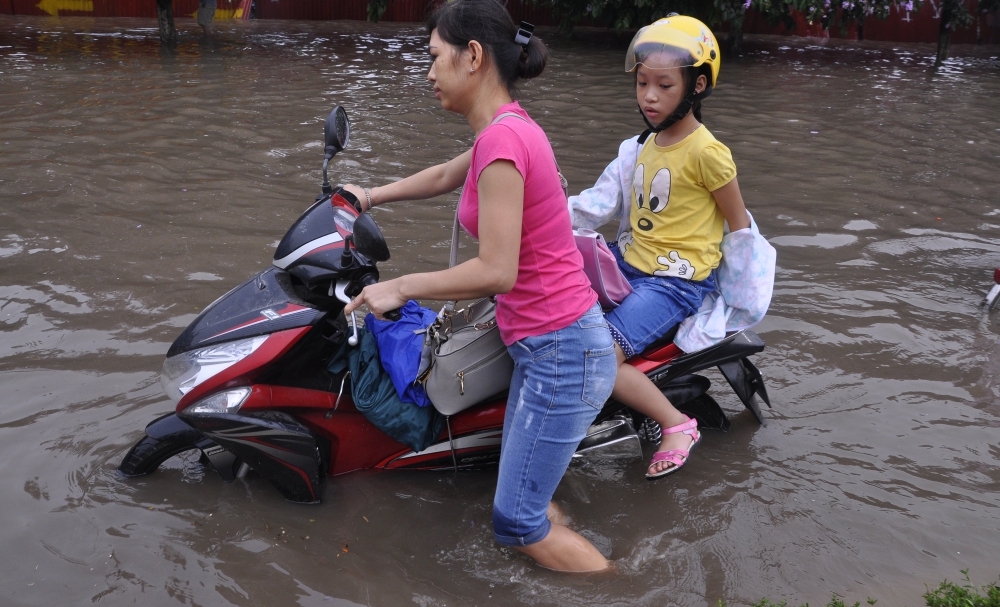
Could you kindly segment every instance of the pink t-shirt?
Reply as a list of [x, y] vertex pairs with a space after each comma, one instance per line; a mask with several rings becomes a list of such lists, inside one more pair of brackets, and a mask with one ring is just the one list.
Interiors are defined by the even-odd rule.
[[474, 142], [470, 169], [459, 206], [459, 220], [464, 229], [476, 239], [479, 232], [479, 211], [478, 180], [483, 170], [495, 160], [510, 160], [524, 178], [524, 202], [518, 274], [513, 290], [497, 297], [497, 321], [503, 342], [508, 346], [525, 337], [541, 335], [564, 328], [579, 319], [598, 300], [583, 269], [583, 260], [575, 244], [570, 218], [551, 147], [544, 132], [515, 101], [501, 107], [496, 115], [513, 111], [526, 120], [509, 116], [483, 130]]

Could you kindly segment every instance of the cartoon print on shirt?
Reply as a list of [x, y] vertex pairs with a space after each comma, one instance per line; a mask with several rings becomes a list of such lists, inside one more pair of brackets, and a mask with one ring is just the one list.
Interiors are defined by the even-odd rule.
[[[633, 176], [633, 191], [635, 198], [636, 210], [640, 211], [646, 207], [648, 198], [645, 196], [644, 185], [644, 164], [638, 164]], [[644, 231], [648, 231], [652, 229], [653, 225], [651, 219], [644, 217], [638, 217], [636, 224], [637, 228]]]
[[650, 192], [648, 200], [649, 204], [649, 208], [652, 212], [657, 214], [666, 209], [669, 200], [671, 184], [671, 174], [668, 168], [661, 168], [653, 178], [650, 187]]
[[[650, 184], [649, 191], [647, 196], [644, 187], [644, 164], [638, 164], [633, 177], [633, 191], [635, 198], [636, 212], [647, 208], [657, 215], [666, 208], [669, 200], [671, 183], [671, 174], [668, 168], [661, 168], [654, 176]], [[636, 228], [645, 231], [653, 230], [654, 225], [651, 218], [639, 216], [636, 222]]]
[[638, 209], [644, 208], [644, 183], [643, 179], [644, 175], [644, 164], [638, 164], [634, 172], [632, 184], [633, 188], [634, 198]]
[[[633, 176], [632, 186], [635, 199], [636, 212], [642, 212], [644, 208], [656, 214], [661, 213], [668, 205], [671, 187], [671, 174], [668, 168], [661, 168], [654, 176], [650, 184], [649, 195], [645, 197], [644, 180], [644, 165], [640, 163], [636, 167]], [[673, 269], [666, 263], [658, 260], [668, 258], [660, 256], [657, 261], [669, 269], [657, 271], [656, 275], [685, 276], [691, 267], [690, 263], [683, 259], [681, 274], [676, 273], [678, 269]], [[633, 243], [634, 236], [631, 230], [621, 234], [617, 243], [623, 255]], [[639, 217], [635, 224], [638, 229], [645, 231], [653, 230], [653, 223], [649, 217]], [[675, 250], [671, 255], [679, 258]], [[676, 259], [672, 264], [677, 264]]]
[[657, 264], [666, 268], [662, 270], [655, 270], [653, 274], [656, 276], [670, 276], [693, 280], [696, 270], [689, 260], [680, 257], [677, 251], [670, 251], [668, 256], [657, 256]]
[[630, 229], [628, 231], [621, 233], [618, 239], [618, 245], [620, 252], [624, 255], [632, 244], [634, 240], [633, 233]]

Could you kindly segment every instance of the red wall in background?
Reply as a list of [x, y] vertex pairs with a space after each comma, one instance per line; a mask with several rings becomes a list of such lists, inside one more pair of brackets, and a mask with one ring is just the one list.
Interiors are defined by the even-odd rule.
[[[865, 40], [937, 43], [940, 21], [930, 2], [925, 2], [920, 10], [911, 14], [893, 9], [887, 20], [869, 20], [864, 24], [863, 36]], [[819, 24], [809, 25], [802, 13], [793, 13], [797, 26], [794, 31], [786, 30], [783, 25], [772, 27], [752, 9], [747, 15], [744, 32], [748, 33], [808, 36], [826, 38], [857, 39], [857, 32], [854, 26], [850, 27], [845, 36], [835, 27], [825, 33]], [[996, 15], [979, 16], [979, 24], [984, 44], [1000, 44], [1000, 18]], [[976, 44], [976, 23], [968, 28], [959, 29], [953, 32], [951, 40], [953, 44]], [[966, 7], [975, 15], [977, 10], [978, 0], [966, 0]]]
[[[0, 14], [48, 15], [54, 12], [61, 16], [138, 17], [156, 18], [155, 0], [0, 0]], [[257, 0], [257, 17], [266, 19], [334, 20], [339, 19], [362, 20], [367, 19], [367, 0]], [[937, 41], [939, 22], [931, 2], [924, 2], [920, 11], [908, 15], [903, 11], [894, 11], [886, 21], [868, 21], [864, 28], [864, 39], [869, 40], [933, 43]], [[792, 31], [785, 30], [784, 26], [772, 27], [753, 11], [749, 11], [745, 25], [745, 33], [790, 35], [857, 39], [856, 29], [852, 27], [844, 37], [836, 28], [824, 33], [819, 25], [809, 25], [801, 14], [794, 14], [798, 26]], [[417, 22], [425, 20], [433, 0], [392, 0], [383, 18], [387, 21]], [[532, 6], [529, 0], [508, 0], [508, 7], [515, 21], [523, 20], [539, 25], [556, 25], [550, 11]], [[988, 15], [978, 18], [984, 44], [1000, 44], [1000, 16]], [[173, 0], [175, 16], [188, 17], [197, 10], [198, 0]], [[951, 36], [954, 44], [976, 43], [976, 25], [958, 30]], [[236, 9], [239, 0], [218, 0], [218, 9]], [[966, 0], [968, 8], [973, 12], [977, 11], [978, 0]]]
[[[367, 0], [256, 0], [259, 19], [288, 19], [321, 20], [344, 19], [363, 20], [367, 19]], [[383, 17], [384, 21], [407, 22], [420, 22], [425, 20], [434, 4], [433, 0], [392, 0]], [[532, 6], [525, 0], [508, 0], [508, 8], [516, 21], [524, 20], [540, 25], [553, 24], [549, 11]], [[147, 2], [151, 4], [153, 0], [137, 0]]]
[[[336, 20], [340, 19], [363, 20], [367, 19], [366, 0], [256, 0], [257, 16], [262, 19]], [[413, 0], [402, 0], [407, 3]]]
[[[123, 17], [139, 17], [156, 18], [156, 0], [0, 0], [0, 14], [36, 15], [43, 16], [52, 14], [44, 9], [56, 10], [58, 16]], [[199, 0], [173, 0], [175, 17], [188, 17], [198, 9]], [[240, 0], [217, 0], [217, 8], [222, 9], [236, 9]], [[92, 10], [78, 10], [81, 8], [89, 8]], [[296, 3], [300, 0], [290, 0]]]

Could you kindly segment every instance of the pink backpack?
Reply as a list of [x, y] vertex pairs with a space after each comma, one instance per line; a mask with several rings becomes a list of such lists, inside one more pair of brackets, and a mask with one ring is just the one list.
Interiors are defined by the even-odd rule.
[[611, 309], [617, 307], [632, 290], [631, 286], [618, 267], [617, 260], [608, 247], [602, 235], [595, 231], [583, 228], [574, 230], [575, 241], [578, 249], [583, 257], [584, 264], [584, 270], [590, 281], [593, 289], [597, 294], [602, 308]]

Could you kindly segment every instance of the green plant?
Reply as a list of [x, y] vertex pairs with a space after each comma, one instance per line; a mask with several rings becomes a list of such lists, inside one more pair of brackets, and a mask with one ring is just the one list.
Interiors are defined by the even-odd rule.
[[533, 0], [533, 4], [550, 8], [554, 16], [559, 22], [561, 31], [568, 34], [579, 21], [589, 17], [594, 22], [616, 30], [637, 29], [673, 12], [694, 16], [705, 19], [712, 8], [711, 0]]
[[383, 16], [388, 7], [390, 0], [369, 0], [367, 7], [367, 17], [369, 21], [377, 23]]
[[1000, 607], [1000, 587], [995, 583], [980, 587], [972, 585], [967, 570], [960, 570], [964, 577], [964, 584], [960, 585], [946, 580], [940, 583], [937, 588], [927, 591], [923, 596], [928, 607]]

